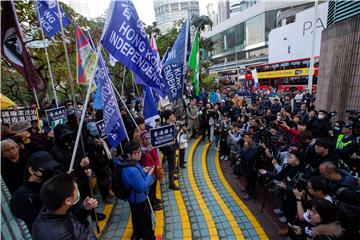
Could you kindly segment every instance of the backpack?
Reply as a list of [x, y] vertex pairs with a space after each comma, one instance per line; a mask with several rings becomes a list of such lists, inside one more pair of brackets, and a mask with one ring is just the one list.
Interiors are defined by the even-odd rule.
[[122, 200], [127, 200], [130, 195], [131, 191], [131, 190], [126, 187], [123, 181], [123, 169], [132, 166], [128, 166], [116, 165], [113, 171], [112, 178], [112, 189], [116, 197]]

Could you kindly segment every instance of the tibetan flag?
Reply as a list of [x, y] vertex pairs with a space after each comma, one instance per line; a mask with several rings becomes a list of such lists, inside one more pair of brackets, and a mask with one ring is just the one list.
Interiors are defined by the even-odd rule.
[[77, 57], [77, 79], [80, 84], [84, 84], [90, 80], [93, 69], [95, 64], [96, 56], [91, 45], [85, 35], [82, 31], [79, 26], [75, 26], [76, 35]]

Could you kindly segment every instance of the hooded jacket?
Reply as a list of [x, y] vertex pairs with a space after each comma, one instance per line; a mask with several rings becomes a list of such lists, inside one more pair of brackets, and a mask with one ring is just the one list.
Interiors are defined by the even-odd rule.
[[144, 172], [142, 167], [137, 160], [132, 160], [120, 159], [119, 164], [124, 167], [122, 173], [122, 179], [124, 184], [127, 188], [131, 190], [131, 192], [127, 200], [131, 204], [137, 203], [141, 203], [145, 201], [147, 197], [149, 192], [149, 188], [152, 178], [152, 176]]

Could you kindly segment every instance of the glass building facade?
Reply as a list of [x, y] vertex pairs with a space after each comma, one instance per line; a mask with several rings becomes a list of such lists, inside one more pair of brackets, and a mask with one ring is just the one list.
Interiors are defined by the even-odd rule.
[[269, 32], [276, 27], [276, 20], [277, 10], [273, 10], [258, 15], [225, 30], [209, 38], [214, 42], [213, 50], [205, 54], [214, 64], [218, 64], [238, 60], [258, 57], [263, 56], [267, 56], [267, 44]]
[[153, 0], [154, 5], [155, 19], [161, 32], [165, 33], [173, 27], [175, 22], [179, 20], [184, 19], [188, 16], [190, 17], [193, 15], [200, 15], [199, 6], [199, 2], [192, 0], [193, 1], [185, 0]]

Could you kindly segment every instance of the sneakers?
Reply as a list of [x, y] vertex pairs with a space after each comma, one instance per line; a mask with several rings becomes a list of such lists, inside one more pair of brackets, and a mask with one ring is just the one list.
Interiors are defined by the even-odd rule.
[[283, 216], [282, 216], [278, 218], [278, 221], [284, 224], [287, 223], [287, 219]]
[[283, 212], [281, 209], [277, 208], [273, 210], [274, 213], [278, 215], [281, 215]]
[[229, 157], [227, 156], [225, 156], [224, 159], [224, 161], [227, 161]]
[[223, 160], [225, 157], [223, 154], [220, 158], [220, 160]]

